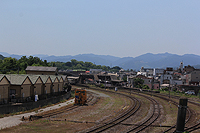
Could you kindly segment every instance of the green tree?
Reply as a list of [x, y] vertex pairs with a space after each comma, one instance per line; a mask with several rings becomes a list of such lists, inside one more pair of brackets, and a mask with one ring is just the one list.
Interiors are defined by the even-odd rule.
[[82, 69], [82, 65], [81, 64], [77, 64], [75, 67], [75, 69]]
[[73, 59], [72, 58], [71, 62], [73, 66], [76, 66], [78, 64], [77, 60]]
[[65, 65], [66, 66], [70, 68], [71, 66], [72, 68], [72, 63], [70, 62], [66, 62]]
[[2, 69], [2, 73], [6, 73], [12, 70], [17, 70], [18, 68], [17, 59], [9, 57], [7, 58], [5, 58], [2, 63], [1, 65]]
[[137, 86], [139, 86], [139, 88], [143, 86], [144, 80], [140, 78], [135, 78], [134, 80], [134, 84], [135, 88]]

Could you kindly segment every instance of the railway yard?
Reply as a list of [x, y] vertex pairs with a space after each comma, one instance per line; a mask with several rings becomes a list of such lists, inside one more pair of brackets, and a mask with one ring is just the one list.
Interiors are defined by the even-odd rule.
[[[70, 104], [66, 104], [66, 106], [61, 106], [60, 104], [54, 105], [60, 108], [43, 111], [46, 109], [41, 109], [32, 115], [28, 117], [23, 117], [23, 122], [19, 125], [8, 128], [1, 129], [0, 132], [11, 132], [15, 133], [22, 132], [65, 132], [69, 133], [80, 132], [78, 133], [103, 132], [113, 133], [120, 132], [127, 133], [131, 132], [135, 133], [140, 132], [154, 133], [175, 132], [178, 109], [178, 103], [180, 97], [176, 96], [169, 96], [164, 94], [154, 93], [124, 89], [119, 89], [117, 92], [113, 90], [99, 88], [94, 86], [85, 87], [87, 90], [87, 105], [82, 106]], [[186, 118], [185, 130], [190, 132], [199, 133], [200, 131], [200, 105], [199, 101], [194, 101], [189, 98], [188, 103]], [[71, 90], [81, 87], [73, 86]]]

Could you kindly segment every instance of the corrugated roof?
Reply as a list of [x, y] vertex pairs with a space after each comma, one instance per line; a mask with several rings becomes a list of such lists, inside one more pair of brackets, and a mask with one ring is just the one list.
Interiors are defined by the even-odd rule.
[[25, 80], [28, 76], [29, 77], [33, 85], [34, 84], [35, 84], [38, 78], [40, 77], [43, 83], [46, 83], [48, 78], [49, 78], [49, 76], [53, 83], [57, 77], [59, 82], [61, 78], [62, 77], [65, 81], [66, 76], [60, 75], [61, 76], [47, 75], [38, 75], [22, 74], [0, 74], [0, 82], [1, 80], [5, 75], [6, 77], [10, 82], [11, 84], [16, 85], [22, 85], [22, 84]]
[[33, 84], [35, 84], [37, 80], [40, 76], [38, 75], [28, 75], [28, 76]]
[[[57, 76], [51, 75], [50, 76], [50, 77], [53, 83], [54, 81], [55, 83], [55, 80]], [[58, 79], [59, 81], [59, 78]]]
[[4, 76], [6, 74], [0, 74], [0, 82], [1, 80]]
[[55, 72], [57, 69], [57, 67], [50, 67], [36, 66], [27, 66], [26, 71], [49, 71], [53, 72], [51, 71]]
[[42, 79], [43, 83], [46, 83], [48, 78], [51, 76], [47, 75], [40, 75], [41, 79]]
[[24, 81], [26, 79], [27, 75], [23, 75], [13, 74], [7, 74], [9, 75], [5, 75], [8, 80], [9, 80], [11, 84], [16, 85], [21, 85]]

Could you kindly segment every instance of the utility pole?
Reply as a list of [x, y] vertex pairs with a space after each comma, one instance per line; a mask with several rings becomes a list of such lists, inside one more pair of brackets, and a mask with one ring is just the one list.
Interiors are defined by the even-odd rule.
[[186, 113], [187, 107], [187, 103], [188, 99], [179, 99], [178, 111], [177, 120], [176, 129], [176, 133], [180, 133], [184, 132], [185, 123]]
[[170, 83], [168, 89], [169, 87], [169, 99], [170, 97]]

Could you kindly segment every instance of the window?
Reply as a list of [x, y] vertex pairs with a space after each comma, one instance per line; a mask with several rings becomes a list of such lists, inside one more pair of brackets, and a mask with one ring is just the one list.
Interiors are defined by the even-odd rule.
[[24, 93], [22, 93], [22, 97], [24, 98]]
[[15, 99], [16, 91], [15, 89], [10, 89], [10, 97], [11, 99]]

